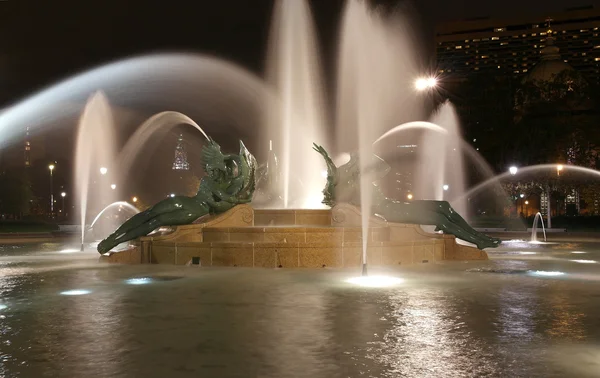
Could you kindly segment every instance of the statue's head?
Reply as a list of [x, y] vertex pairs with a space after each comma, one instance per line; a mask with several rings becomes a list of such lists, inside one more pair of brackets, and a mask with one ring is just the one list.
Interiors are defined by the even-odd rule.
[[210, 137], [207, 144], [203, 146], [202, 151], [202, 161], [207, 175], [214, 179], [218, 179], [223, 178], [226, 176], [228, 169], [224, 156], [219, 145]]

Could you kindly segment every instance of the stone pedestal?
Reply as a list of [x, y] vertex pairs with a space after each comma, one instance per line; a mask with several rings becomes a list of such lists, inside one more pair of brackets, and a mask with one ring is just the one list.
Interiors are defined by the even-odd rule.
[[199, 257], [202, 266], [218, 266], [308, 268], [333, 267], [360, 267], [361, 263], [363, 237], [367, 237], [367, 259], [370, 265], [406, 265], [447, 260], [483, 260], [488, 258], [485, 252], [475, 248], [457, 244], [453, 235], [426, 233], [417, 225], [389, 223], [376, 217], [371, 217], [368, 228], [362, 233], [360, 209], [349, 205], [339, 205], [332, 209], [322, 210], [257, 210], [248, 205], [240, 205], [225, 213], [211, 218], [201, 219], [194, 224], [177, 227], [170, 233], [140, 238], [137, 246], [128, 250], [102, 256], [101, 261], [120, 263], [150, 263], [183, 265], [190, 263], [193, 257]]

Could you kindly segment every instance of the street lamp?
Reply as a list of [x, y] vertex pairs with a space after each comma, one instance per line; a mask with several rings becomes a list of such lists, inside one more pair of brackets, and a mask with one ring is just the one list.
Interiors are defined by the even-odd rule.
[[408, 201], [409, 200], [412, 200], [413, 199], [413, 195], [409, 193], [407, 196]]
[[132, 199], [132, 200], [135, 204], [138, 200], [138, 198], [134, 196]]
[[53, 190], [53, 171], [55, 167], [55, 165], [54, 164], [50, 164], [48, 167], [50, 171], [50, 209], [51, 211], [50, 216], [52, 217], [54, 207]]
[[512, 175], [516, 175], [517, 171], [518, 173], [518, 168], [515, 166], [511, 166], [509, 169], [510, 174]]
[[64, 209], [65, 205], [64, 207], [65, 202], [66, 192], [61, 192], [62, 202], [62, 209], [61, 211], [63, 215], [64, 218], [65, 215]]
[[107, 172], [107, 168], [105, 167], [101, 167], [100, 170], [101, 175], [105, 175]]

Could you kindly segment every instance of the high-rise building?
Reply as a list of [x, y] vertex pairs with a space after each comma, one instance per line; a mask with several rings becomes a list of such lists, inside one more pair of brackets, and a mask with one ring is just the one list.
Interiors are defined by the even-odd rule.
[[590, 6], [568, 10], [559, 14], [509, 20], [497, 20], [486, 18], [481, 18], [441, 24], [436, 28], [436, 49], [438, 72], [445, 77], [459, 79], [475, 72], [497, 73], [499, 75], [526, 75], [538, 61], [548, 43], [549, 32], [554, 39], [554, 45], [560, 50], [563, 61], [585, 76], [590, 81], [600, 83], [600, 11]]
[[177, 144], [175, 150], [175, 154], [174, 161], [172, 167], [173, 170], [189, 170], [190, 168], [187, 158], [187, 154], [184, 147], [183, 142], [183, 136], [181, 133], [178, 138]]
[[25, 167], [30, 167], [31, 165], [31, 143], [30, 138], [29, 127], [26, 127], [26, 132], [24, 144], [24, 163]]

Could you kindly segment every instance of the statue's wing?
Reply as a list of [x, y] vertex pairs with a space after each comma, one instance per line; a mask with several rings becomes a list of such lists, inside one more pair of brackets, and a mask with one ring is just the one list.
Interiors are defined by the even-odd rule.
[[225, 158], [223, 154], [219, 145], [211, 138], [209, 138], [206, 144], [202, 148], [202, 161], [205, 168], [209, 166], [223, 170], [225, 170]]
[[242, 188], [237, 195], [238, 199], [248, 199], [252, 198], [253, 193], [255, 189], [256, 183], [256, 173], [258, 166], [255, 157], [251, 154], [242, 141], [240, 141], [240, 150], [239, 154], [240, 162], [240, 166], [238, 167], [240, 174], [243, 178], [243, 184]]

